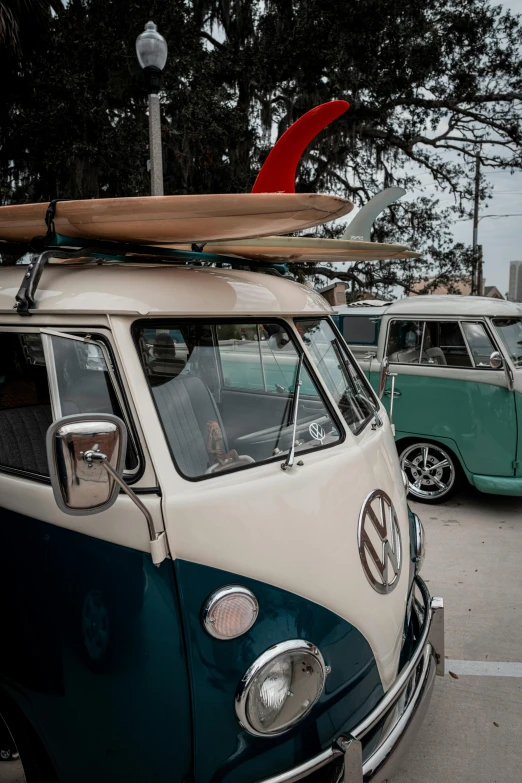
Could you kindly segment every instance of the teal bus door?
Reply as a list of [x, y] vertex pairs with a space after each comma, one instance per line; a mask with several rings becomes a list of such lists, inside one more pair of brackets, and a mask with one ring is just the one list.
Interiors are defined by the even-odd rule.
[[[415, 368], [390, 365], [390, 371], [399, 373], [395, 379], [395, 393], [393, 415], [397, 439], [409, 436], [419, 436], [438, 441], [452, 441], [462, 458], [465, 467], [470, 473], [495, 476], [513, 476], [517, 443], [517, 420], [514, 395], [504, 384], [504, 371], [490, 371], [490, 383], [477, 382], [474, 369], [450, 370], [449, 375], [434, 374], [431, 367], [419, 366]], [[391, 378], [388, 378], [383, 402], [388, 412], [391, 398]], [[378, 371], [371, 373], [372, 385], [376, 388], [378, 381]]]

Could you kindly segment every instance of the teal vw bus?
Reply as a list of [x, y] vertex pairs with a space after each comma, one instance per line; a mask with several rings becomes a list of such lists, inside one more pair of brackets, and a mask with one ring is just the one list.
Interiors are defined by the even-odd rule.
[[426, 713], [437, 673], [444, 674], [443, 600], [431, 597], [419, 574], [425, 554], [420, 518], [411, 513], [389, 423], [382, 406], [332, 322], [330, 307], [317, 292], [280, 277], [222, 265], [223, 269], [150, 254], [150, 248], [121, 248], [119, 262], [100, 248], [92, 261], [87, 248], [69, 259], [66, 249], [44, 253], [28, 266], [0, 267], [0, 610], [3, 632], [0, 647], [0, 748], [8, 761], [0, 761], [0, 779], [41, 783], [387, 783]]
[[387, 376], [384, 398], [389, 411], [393, 392], [392, 418], [401, 465], [408, 478], [410, 497], [423, 502], [436, 503], [447, 500], [464, 479], [484, 493], [522, 496], [522, 310], [518, 304], [492, 298], [432, 295], [411, 297], [391, 302], [367, 301], [335, 308], [337, 325], [374, 387]]

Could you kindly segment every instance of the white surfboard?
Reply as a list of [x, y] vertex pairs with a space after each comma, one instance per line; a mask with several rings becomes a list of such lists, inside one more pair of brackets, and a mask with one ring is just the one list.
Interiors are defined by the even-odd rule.
[[[373, 242], [316, 238], [312, 237], [273, 237], [268, 237], [230, 242], [207, 242], [203, 248], [204, 252], [232, 257], [243, 258], [258, 262], [281, 263], [306, 263], [349, 262], [416, 258], [420, 255], [407, 249], [406, 245], [379, 243]], [[190, 250], [190, 246], [181, 244], [174, 247], [180, 250]]]

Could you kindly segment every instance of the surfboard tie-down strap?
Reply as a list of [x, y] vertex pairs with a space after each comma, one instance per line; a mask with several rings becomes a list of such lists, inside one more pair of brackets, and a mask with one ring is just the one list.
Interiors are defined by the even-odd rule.
[[54, 220], [56, 213], [56, 206], [59, 201], [69, 201], [72, 199], [61, 198], [57, 198], [50, 201], [45, 214], [45, 223], [47, 228], [47, 232], [45, 236], [36, 236], [31, 240], [30, 244], [36, 252], [42, 252], [46, 244], [48, 244], [56, 239], [56, 232]]
[[[60, 255], [56, 252], [43, 249], [56, 239], [55, 222], [56, 206], [59, 201], [70, 200], [57, 198], [50, 201], [45, 214], [45, 223], [47, 231], [45, 236], [35, 236], [30, 243], [30, 249], [39, 254], [38, 259], [29, 264], [16, 298], [15, 310], [21, 315], [29, 315], [29, 310], [35, 308], [35, 294], [43, 269], [51, 255]], [[66, 257], [73, 257], [75, 252], [68, 252]]]

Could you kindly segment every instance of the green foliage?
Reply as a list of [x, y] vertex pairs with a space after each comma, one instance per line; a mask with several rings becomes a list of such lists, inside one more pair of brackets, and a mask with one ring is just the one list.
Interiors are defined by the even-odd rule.
[[[59, 0], [0, 0], [0, 63], [6, 87], [0, 98], [0, 198], [3, 203], [44, 200], [56, 197], [82, 198], [142, 195], [149, 191], [146, 97], [134, 47], [136, 37], [151, 18], [170, 44], [162, 97], [165, 193], [247, 192], [276, 137], [308, 109], [324, 101], [345, 97], [352, 107], [310, 146], [298, 173], [297, 190], [335, 192], [361, 203], [383, 187], [396, 183], [422, 196], [391, 207], [376, 227], [374, 239], [402, 241], [423, 252], [423, 262], [358, 265], [345, 272], [356, 288], [371, 285], [380, 292], [400, 281], [407, 287], [421, 276], [450, 277], [467, 269], [470, 254], [463, 248], [453, 248], [448, 226], [453, 217], [468, 212], [474, 156], [480, 152], [483, 167], [520, 168], [522, 81], [519, 20], [484, 0], [400, 0], [220, 0], [72, 0], [62, 7]], [[12, 34], [1, 33], [8, 21], [7, 8], [17, 22], [16, 45]], [[454, 203], [442, 210], [437, 200], [440, 194], [450, 195]], [[425, 184], [436, 185], [436, 197], [421, 194]], [[316, 234], [333, 235], [330, 228]]]
[[27, 35], [31, 28], [40, 27], [40, 33], [49, 21], [51, 10], [58, 13], [62, 8], [61, 0], [0, 0], [0, 47], [12, 56], [18, 57], [22, 54], [23, 46], [27, 39]]

